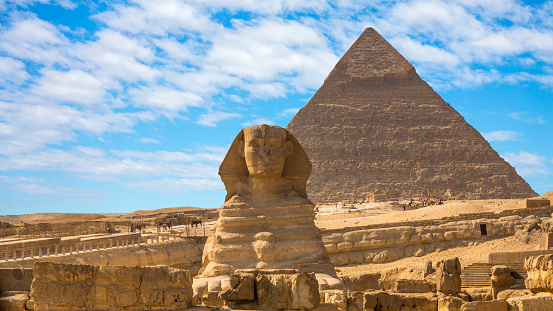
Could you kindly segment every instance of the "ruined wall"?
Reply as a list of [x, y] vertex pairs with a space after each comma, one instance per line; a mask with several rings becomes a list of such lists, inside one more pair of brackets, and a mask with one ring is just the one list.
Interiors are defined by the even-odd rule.
[[31, 303], [36, 311], [45, 310], [140, 310], [152, 309], [175, 310], [182, 310], [192, 306], [192, 277], [189, 271], [166, 266], [144, 267], [76, 265], [43, 262], [35, 263], [34, 272], [34, 279], [31, 286]]
[[[539, 222], [539, 218], [534, 215], [522, 216], [516, 215], [497, 218], [484, 218], [469, 220], [454, 221], [442, 224], [438, 224], [411, 226], [406, 225], [393, 227], [393, 224], [388, 224], [388, 228], [359, 229], [351, 228], [344, 228], [341, 232], [337, 230], [322, 231], [323, 242], [333, 263], [337, 266], [365, 263], [377, 263], [393, 261], [406, 257], [414, 256], [419, 257], [431, 252], [444, 250], [448, 248], [464, 245], [473, 245], [481, 239], [481, 224], [486, 225], [487, 237], [498, 238], [515, 234], [516, 230], [524, 228], [527, 224]], [[473, 214], [474, 218], [480, 214]], [[416, 224], [421, 222], [412, 222]]]
[[185, 268], [191, 270], [192, 273], [197, 273], [201, 265], [201, 258], [203, 245], [192, 239], [187, 239], [181, 242], [173, 242], [168, 244], [154, 245], [146, 245], [115, 249], [111, 249], [89, 252], [73, 253], [69, 255], [61, 256], [53, 256], [38, 258], [29, 258], [15, 262], [10, 261], [6, 262], [2, 262], [2, 266], [14, 265], [31, 268], [35, 262], [46, 261], [65, 263], [69, 263], [90, 264], [104, 266], [118, 265], [137, 266], [160, 265], [166, 265], [178, 268]]
[[33, 273], [31, 268], [0, 268], [0, 293], [7, 291], [30, 291], [31, 283], [33, 279]]

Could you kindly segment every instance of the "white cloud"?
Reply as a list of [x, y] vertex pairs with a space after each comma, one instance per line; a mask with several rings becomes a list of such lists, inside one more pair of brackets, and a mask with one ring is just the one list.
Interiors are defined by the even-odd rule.
[[540, 156], [542, 155], [530, 153], [526, 151], [519, 151], [519, 153], [506, 152], [503, 156], [507, 161], [513, 165], [541, 166], [539, 167], [545, 166], [546, 161], [547, 161], [546, 157]]
[[161, 142], [157, 139], [145, 137], [143, 138], [138, 139], [138, 143], [139, 142], [147, 144], [151, 143], [152, 144], [160, 144]]
[[[249, 87], [253, 90], [261, 89], [256, 85], [267, 83], [269, 81], [288, 81], [287, 83], [300, 91], [305, 89], [318, 87], [338, 59], [329, 47], [327, 39], [320, 33], [313, 28], [295, 21], [275, 20], [263, 20], [256, 24], [237, 23], [236, 30], [228, 30], [213, 38], [213, 46], [206, 59], [208, 66], [213, 66], [215, 70], [240, 78], [254, 85]], [[269, 90], [269, 96], [274, 96], [280, 94], [273, 90]]]
[[66, 102], [87, 105], [96, 105], [101, 104], [106, 94], [107, 85], [91, 74], [78, 70], [71, 70], [63, 72], [47, 69], [41, 71], [41, 76], [37, 81], [37, 86], [31, 89], [31, 92], [42, 98], [52, 99], [56, 102]]
[[514, 131], [509, 131], [499, 130], [497, 131], [488, 132], [486, 133], [482, 133], [483, 137], [489, 142], [498, 141], [500, 142], [505, 141], [518, 141], [522, 134]]
[[278, 115], [285, 117], [292, 116], [298, 113], [300, 109], [301, 108], [287, 108], [289, 109], [285, 109]]
[[0, 30], [0, 50], [15, 58], [26, 59], [37, 62], [43, 62], [49, 64], [55, 63], [63, 59], [63, 55], [60, 51], [60, 46], [67, 43], [67, 39], [59, 32], [55, 26], [45, 21], [38, 19], [35, 15], [29, 16], [15, 16], [16, 20], [11, 23], [11, 27], [4, 28], [4, 31]]
[[198, 124], [206, 126], [214, 127], [221, 121], [233, 118], [237, 118], [241, 116], [241, 115], [237, 113], [233, 113], [217, 111], [213, 111], [205, 114], [200, 115], [199, 119], [195, 122]]
[[25, 64], [22, 62], [13, 58], [7, 57], [0, 57], [0, 83], [8, 81], [16, 83], [21, 83], [26, 80], [31, 76], [25, 71]]
[[17, 170], [30, 171], [65, 172], [85, 180], [121, 180], [131, 177], [136, 180], [150, 180], [151, 178], [162, 177], [219, 180], [217, 173], [218, 167], [226, 153], [226, 148], [212, 146], [204, 148], [198, 152], [194, 153], [159, 151], [150, 152], [127, 150], [120, 151], [114, 150], [107, 152], [101, 149], [80, 146], [67, 151], [49, 148], [38, 152], [4, 156], [0, 162], [0, 171], [12, 171]]
[[510, 118], [528, 123], [537, 124], [541, 124], [545, 123], [545, 119], [541, 116], [533, 116], [529, 114], [531, 113], [524, 111], [526, 112], [511, 112], [506, 115]]
[[551, 173], [550, 169], [546, 166], [547, 158], [536, 153], [532, 153], [525, 151], [519, 151], [518, 153], [506, 152], [502, 157], [508, 162], [515, 167], [517, 171], [521, 176], [526, 177], [532, 177], [542, 175], [550, 175]]
[[190, 107], [199, 107], [203, 100], [202, 97], [192, 93], [169, 87], [156, 85], [152, 87], [141, 87], [129, 90], [129, 94], [132, 99], [133, 105], [157, 111], [166, 114], [171, 114], [176, 112], [185, 111]]
[[160, 179], [124, 183], [127, 187], [144, 191], [160, 193], [180, 193], [184, 191], [216, 190], [224, 190], [224, 185], [220, 180], [210, 179], [195, 179], [189, 178], [185, 179], [164, 178]]
[[457, 66], [460, 62], [459, 58], [444, 49], [422, 43], [407, 37], [395, 37], [389, 42], [406, 57], [415, 62], [434, 63], [451, 67]]
[[182, 1], [168, 0], [160, 0], [156, 1], [144, 0], [134, 0], [130, 6], [122, 5], [116, 5], [114, 11], [106, 12], [98, 14], [96, 18], [106, 24], [111, 28], [116, 30], [135, 34], [140, 33], [163, 35], [168, 32], [175, 33], [180, 33], [187, 30], [196, 31], [205, 31], [205, 28], [216, 27], [203, 12], [199, 11], [194, 7]]

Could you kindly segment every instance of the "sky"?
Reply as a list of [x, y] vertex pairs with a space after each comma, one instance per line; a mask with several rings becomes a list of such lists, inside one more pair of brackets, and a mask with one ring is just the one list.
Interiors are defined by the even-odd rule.
[[243, 127], [265, 123], [285, 127], [299, 109], [305, 105], [321, 85], [336, 63], [366, 27], [373, 27], [415, 66], [419, 75], [487, 139], [495, 150], [540, 194], [553, 190], [553, 1], [480, 0], [411, 0], [403, 1], [353, 0], [209, 0], [59, 1], [0, 0], [0, 215], [51, 212], [122, 212], [180, 206], [217, 208], [224, 202], [224, 187], [217, 174], [218, 167], [233, 139]]

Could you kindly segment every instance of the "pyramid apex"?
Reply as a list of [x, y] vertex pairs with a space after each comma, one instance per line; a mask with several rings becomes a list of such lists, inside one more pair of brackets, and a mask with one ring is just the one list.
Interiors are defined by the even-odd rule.
[[404, 78], [416, 72], [414, 67], [391, 45], [372, 27], [367, 27], [340, 60], [329, 76], [336, 75], [344, 75], [350, 78], [388, 78], [393, 77], [400, 78]]

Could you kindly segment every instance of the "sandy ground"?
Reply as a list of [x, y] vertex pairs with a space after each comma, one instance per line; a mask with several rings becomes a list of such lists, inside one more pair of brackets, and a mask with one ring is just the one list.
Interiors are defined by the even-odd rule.
[[170, 208], [166, 208], [151, 210], [139, 210], [132, 213], [44, 213], [15, 215], [0, 215], [0, 221], [13, 224], [24, 223], [42, 223], [46, 222], [51, 223], [79, 222], [84, 221], [120, 221], [134, 217], [132, 216], [152, 217], [158, 214], [194, 211], [201, 211], [205, 209], [194, 207], [172, 207]]
[[315, 220], [318, 227], [332, 229], [345, 227], [364, 226], [374, 224], [390, 223], [430, 219], [435, 219], [467, 213], [494, 212], [499, 212], [506, 209], [517, 209], [519, 200], [474, 200], [470, 201], [447, 201], [442, 205], [435, 205], [409, 210], [403, 211], [402, 205], [408, 202], [402, 202], [398, 205], [389, 203], [367, 203], [355, 205], [355, 209], [332, 206], [319, 206], [319, 212]]

